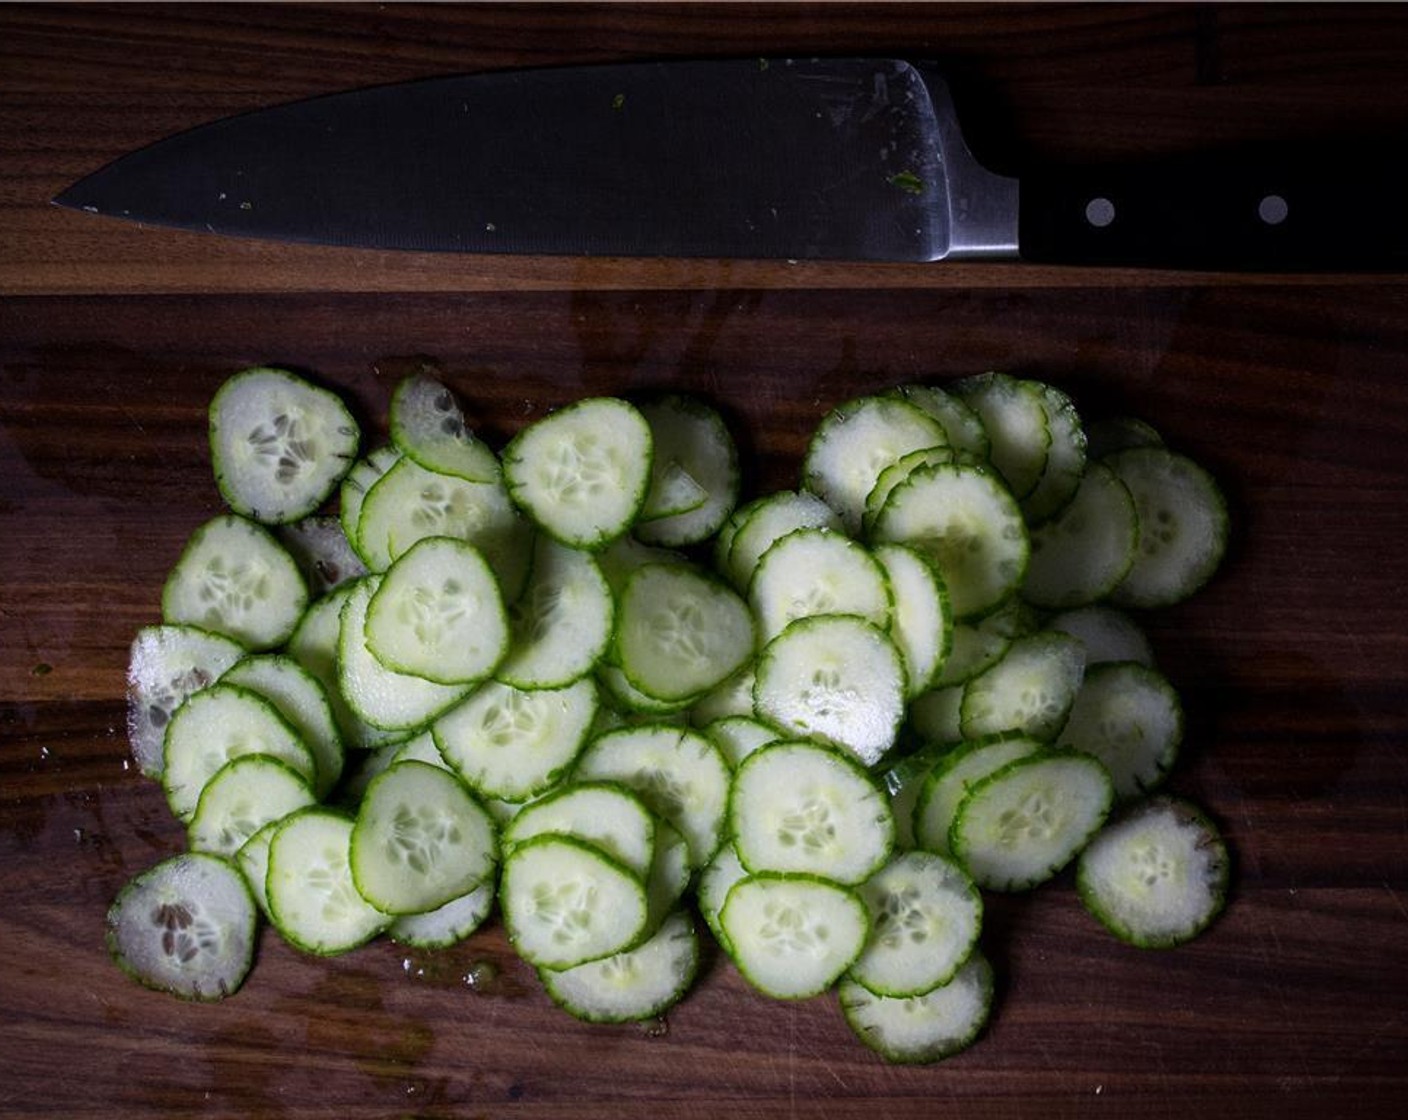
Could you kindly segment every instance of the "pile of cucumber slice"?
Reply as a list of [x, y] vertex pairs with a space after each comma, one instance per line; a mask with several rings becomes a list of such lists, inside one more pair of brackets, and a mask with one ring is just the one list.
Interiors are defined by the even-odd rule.
[[335, 394], [283, 369], [257, 368], [232, 376], [210, 405], [213, 473], [229, 511], [195, 528], [162, 593], [162, 621], [136, 635], [128, 675], [132, 755], [187, 829], [188, 849], [135, 876], [111, 905], [107, 939], [118, 964], [143, 984], [190, 999], [223, 999], [249, 972], [260, 919], [308, 954], [341, 954], [380, 936], [428, 949], [456, 944], [497, 912], [511, 944], [565, 1011], [587, 1022], [653, 1019], [687, 993], [701, 962], [698, 916], [752, 988], [775, 999], [835, 998], [856, 1037], [891, 1062], [939, 1061], [971, 1044], [990, 1016], [995, 978], [981, 947], [983, 892], [1030, 890], [1076, 862], [1079, 897], [1107, 930], [1133, 946], [1169, 947], [1197, 935], [1223, 906], [1227, 852], [1204, 810], [1154, 792], [1175, 762], [1183, 732], [1182, 706], [1133, 613], [1185, 600], [1214, 574], [1228, 541], [1228, 510], [1212, 477], [1140, 421], [1086, 422], [1056, 386], [997, 373], [854, 398], [820, 420], [794, 489], [742, 500], [735, 438], [710, 404], [682, 395], [585, 398], [525, 426], [499, 453], [474, 434], [451, 390], [426, 373], [405, 378], [390, 400], [389, 441], [367, 450], [352, 414]]

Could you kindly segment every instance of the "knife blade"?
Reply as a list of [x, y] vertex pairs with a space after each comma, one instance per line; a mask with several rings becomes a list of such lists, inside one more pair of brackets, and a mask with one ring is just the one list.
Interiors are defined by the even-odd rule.
[[889, 58], [672, 61], [466, 74], [348, 91], [253, 111], [193, 128], [120, 158], [74, 184], [53, 200], [64, 207], [160, 226], [274, 240], [404, 250], [565, 255], [818, 259], [908, 262], [977, 259], [1025, 259], [1058, 263], [1254, 269], [1394, 268], [1408, 262], [1401, 172], [1360, 174], [1347, 198], [1345, 178], [1323, 160], [1202, 155], [1145, 166], [1047, 171], [1018, 179], [988, 170], [970, 154], [948, 86], [935, 64]]

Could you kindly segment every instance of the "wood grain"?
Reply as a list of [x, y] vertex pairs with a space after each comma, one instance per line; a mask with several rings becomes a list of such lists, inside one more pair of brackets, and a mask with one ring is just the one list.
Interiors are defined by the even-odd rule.
[[[1046, 158], [1073, 144], [1092, 156], [1181, 148], [1209, 127], [1228, 142], [1282, 137], [1341, 121], [1402, 133], [1408, 109], [1401, 73], [1408, 19], [1384, 7], [737, 6], [83, 6], [0, 7], [0, 947], [0, 1116], [537, 1117], [1185, 1116], [1192, 1108], [1276, 1118], [1396, 1116], [1408, 1086], [1408, 293], [1403, 277], [1244, 278], [1037, 270], [793, 269], [736, 262], [494, 261], [327, 254], [131, 230], [50, 210], [44, 200], [66, 180], [140, 142], [232, 110], [346, 86], [458, 69], [680, 54], [882, 49], [951, 54], [1022, 139], [1011, 159]], [[450, 952], [422, 955], [382, 942], [330, 962], [299, 956], [266, 931], [248, 987], [219, 1007], [190, 1007], [135, 987], [102, 950], [103, 913], [124, 880], [182, 843], [158, 789], [127, 765], [122, 694], [127, 645], [136, 627], [158, 619], [160, 583], [191, 529], [218, 509], [203, 432], [207, 400], [228, 373], [258, 360], [310, 369], [345, 393], [373, 435], [383, 433], [388, 392], [411, 354], [434, 357], [491, 439], [580, 394], [678, 386], [710, 395], [743, 433], [749, 489], [794, 485], [806, 436], [828, 406], [871, 388], [1000, 368], [1047, 377], [1071, 389], [1086, 416], [1135, 411], [1216, 472], [1232, 498], [1235, 536], [1225, 569], [1200, 597], [1146, 620], [1160, 660], [1189, 709], [1188, 742], [1171, 786], [1206, 803], [1234, 848], [1234, 893], [1225, 916], [1201, 939], [1173, 953], [1137, 952], [1106, 937], [1079, 907], [1068, 873], [1029, 897], [991, 898], [983, 943], [1002, 977], [992, 1029], [970, 1052], [933, 1068], [888, 1068], [855, 1043], [829, 999], [786, 1005], [756, 998], [717, 952], [663, 1034], [578, 1024], [553, 1008], [493, 925]], [[484, 992], [463, 979], [482, 960], [500, 969]]]

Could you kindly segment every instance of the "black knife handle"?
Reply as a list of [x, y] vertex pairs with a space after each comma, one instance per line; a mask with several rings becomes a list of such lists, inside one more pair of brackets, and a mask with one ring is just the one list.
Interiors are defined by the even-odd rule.
[[1204, 154], [1128, 166], [1046, 170], [1021, 176], [1019, 243], [1023, 258], [1057, 264], [1251, 271], [1408, 271], [1408, 176], [1398, 163], [1312, 148], [1292, 153]]

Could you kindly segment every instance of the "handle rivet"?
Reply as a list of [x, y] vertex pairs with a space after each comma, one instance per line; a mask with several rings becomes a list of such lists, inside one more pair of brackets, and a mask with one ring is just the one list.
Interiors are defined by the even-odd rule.
[[1288, 215], [1289, 208], [1285, 199], [1279, 195], [1271, 194], [1262, 198], [1258, 205], [1258, 218], [1267, 225], [1278, 225], [1285, 221]]
[[1090, 225], [1097, 228], [1103, 228], [1109, 226], [1114, 220], [1116, 215], [1115, 206], [1110, 199], [1103, 197], [1097, 197], [1090, 200], [1085, 207], [1085, 218]]

